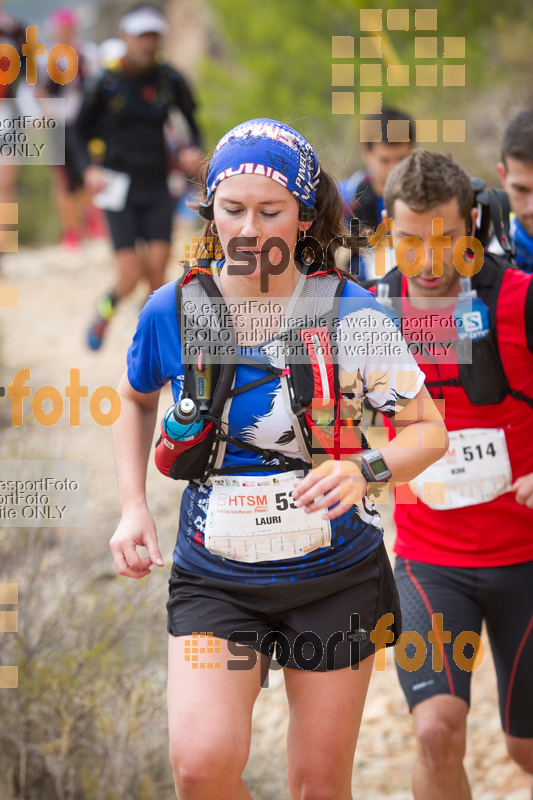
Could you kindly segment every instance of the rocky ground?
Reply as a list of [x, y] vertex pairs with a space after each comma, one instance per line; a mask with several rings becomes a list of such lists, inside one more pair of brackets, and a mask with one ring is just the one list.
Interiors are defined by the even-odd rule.
[[[90, 243], [71, 253], [58, 247], [38, 251], [26, 250], [5, 258], [1, 284], [19, 286], [18, 309], [2, 309], [0, 383], [7, 386], [19, 369], [30, 367], [32, 395], [41, 385], [54, 385], [63, 395], [71, 367], [80, 369], [82, 383], [89, 386], [89, 395], [100, 385], [116, 386], [125, 365], [126, 352], [144, 296], [141, 290], [120, 307], [101, 353], [91, 353], [84, 345], [84, 337], [97, 297], [111, 285], [111, 251], [106, 242]], [[86, 460], [88, 468], [88, 516], [86, 529], [65, 529], [65, 535], [76, 537], [80, 555], [90, 567], [114, 576], [108, 541], [119, 518], [110, 442], [110, 429], [98, 426], [91, 417], [87, 400], [77, 429], [69, 425], [67, 404], [62, 418], [54, 427], [44, 428], [31, 417], [31, 403], [26, 399], [24, 425], [16, 430], [10, 426], [10, 400], [0, 400], [2, 458], [57, 458]], [[408, 800], [414, 745], [411, 723], [395, 673], [393, 652], [388, 651], [385, 671], [373, 674], [354, 765], [353, 794], [357, 798]], [[527, 780], [507, 758], [500, 729], [493, 664], [487, 648], [483, 662], [473, 675], [473, 709], [470, 715], [466, 766], [475, 800], [532, 800]], [[245, 776], [254, 797], [263, 800], [290, 800], [285, 782], [285, 738], [287, 726], [287, 709], [281, 672], [271, 672], [269, 688], [263, 689], [255, 707], [253, 745]], [[168, 571], [173, 547], [180, 488], [158, 474], [152, 462], [149, 469], [149, 501], [158, 525], [160, 540]], [[183, 241], [179, 242], [169, 273], [169, 280], [181, 272], [176, 258], [183, 253]], [[160, 583], [162, 613], [161, 620], [164, 626], [165, 575], [154, 579]], [[393, 534], [389, 512], [386, 522], [389, 551]], [[161, 402], [161, 411], [170, 404], [170, 393], [167, 389]]]

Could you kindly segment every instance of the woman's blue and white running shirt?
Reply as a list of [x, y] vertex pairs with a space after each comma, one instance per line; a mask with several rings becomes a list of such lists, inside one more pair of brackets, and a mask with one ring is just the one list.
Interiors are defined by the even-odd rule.
[[[273, 581], [286, 582], [321, 576], [346, 568], [367, 557], [381, 542], [383, 533], [379, 513], [367, 498], [337, 519], [331, 521], [331, 547], [318, 549], [304, 556], [276, 561], [245, 563], [223, 558], [208, 551], [204, 546], [205, 524], [210, 492], [207, 486], [190, 483], [183, 492], [177, 542], [173, 556], [176, 564], [189, 571], [240, 582], [266, 584]], [[357, 284], [348, 280], [340, 299], [339, 308], [338, 339], [346, 344], [338, 353], [340, 388], [348, 387], [346, 401], [356, 414], [364, 397], [375, 407], [391, 417], [397, 409], [397, 402], [414, 398], [423, 385], [423, 374], [410, 354], [399, 332], [373, 296]], [[177, 318], [175, 283], [168, 283], [152, 294], [140, 315], [137, 328], [127, 358], [129, 382], [135, 390], [144, 393], [157, 391], [171, 380], [174, 399], [179, 400], [182, 391], [184, 370], [181, 358], [181, 342]], [[262, 448], [280, 451], [296, 458], [302, 458], [282, 396], [280, 380], [276, 379], [234, 396], [229, 415], [230, 430], [239, 438]], [[247, 466], [262, 463], [259, 455], [228, 444], [223, 466], [240, 465], [240, 475], [250, 475]], [[265, 371], [245, 364], [237, 364], [235, 386], [241, 386], [263, 376]], [[268, 345], [246, 349], [246, 356], [276, 364], [268, 353]], [[263, 475], [280, 473], [275, 464], [265, 465]]]

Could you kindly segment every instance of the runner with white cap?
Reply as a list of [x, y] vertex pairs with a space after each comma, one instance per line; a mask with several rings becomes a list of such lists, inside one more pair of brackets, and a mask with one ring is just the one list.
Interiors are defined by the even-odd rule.
[[169, 27], [163, 15], [157, 9], [148, 6], [133, 10], [122, 17], [120, 24], [120, 30], [122, 34], [135, 37], [143, 35], [147, 33], [155, 33], [161, 35], [166, 35], [169, 31]]
[[[76, 125], [80, 166], [87, 187], [96, 194], [94, 202], [105, 210], [116, 255], [118, 274], [115, 285], [98, 303], [97, 313], [88, 333], [87, 344], [93, 349], [100, 348], [104, 334], [119, 300], [130, 293], [144, 274], [152, 291], [163, 284], [165, 269], [169, 256], [175, 202], [169, 192], [167, 181], [169, 167], [164, 130], [170, 111], [174, 108], [181, 112], [189, 128], [191, 146], [183, 150], [180, 165], [184, 172], [191, 172], [201, 159], [200, 136], [194, 117], [195, 103], [188, 86], [181, 74], [161, 59], [162, 36], [170, 29], [159, 9], [148, 6], [128, 12], [120, 21], [120, 33], [127, 50], [120, 60], [108, 66], [85, 97]], [[100, 139], [101, 164], [92, 163], [88, 150], [89, 140]], [[136, 248], [138, 238], [147, 243], [145, 264]]]

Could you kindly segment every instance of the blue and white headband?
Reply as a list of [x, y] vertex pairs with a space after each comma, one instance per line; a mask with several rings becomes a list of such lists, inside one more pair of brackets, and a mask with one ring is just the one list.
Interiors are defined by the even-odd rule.
[[218, 143], [210, 163], [207, 179], [207, 202], [209, 203], [216, 188], [223, 179], [240, 174], [255, 174], [271, 178], [285, 187], [304, 205], [310, 208], [315, 206], [315, 190], [319, 181], [320, 169], [317, 157], [312, 147], [307, 140], [291, 127], [283, 123], [265, 118], [258, 118], [241, 123], [225, 135]]

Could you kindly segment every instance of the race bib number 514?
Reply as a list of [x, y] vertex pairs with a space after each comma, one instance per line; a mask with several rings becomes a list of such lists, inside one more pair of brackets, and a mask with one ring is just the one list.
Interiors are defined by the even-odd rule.
[[[477, 428], [449, 432], [449, 448], [445, 456], [421, 473], [416, 480], [418, 496], [429, 506], [436, 509], [454, 509], [489, 502], [510, 489], [512, 478], [511, 467], [503, 429], [489, 429]], [[445, 494], [444, 503], [434, 504], [424, 499], [423, 484], [429, 482], [444, 483]]]

